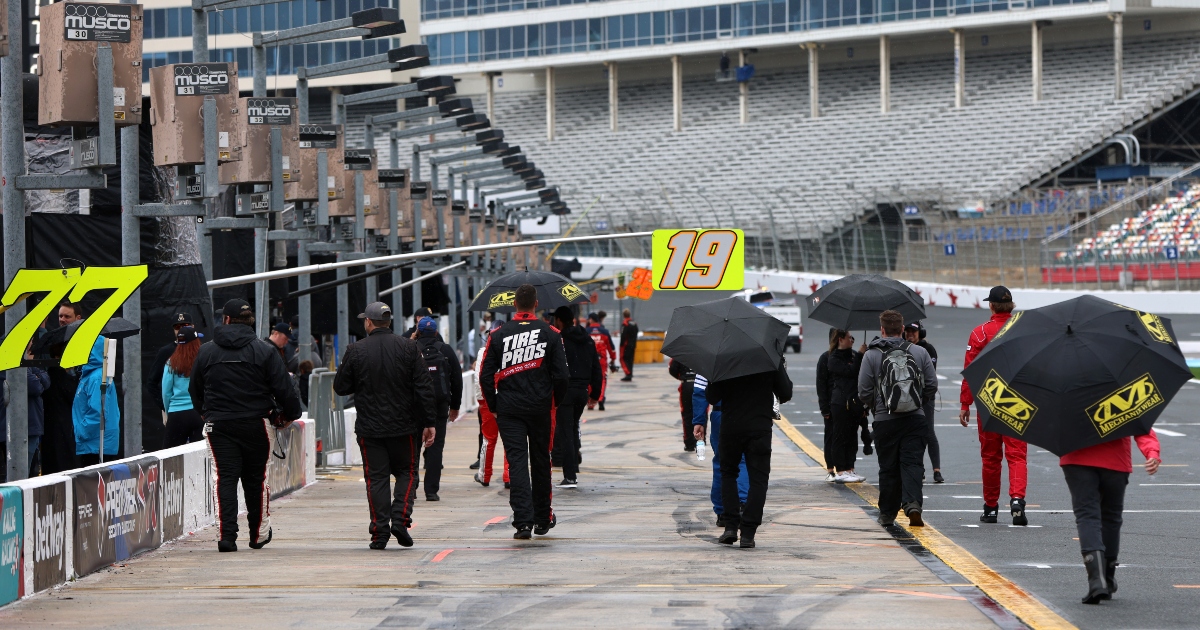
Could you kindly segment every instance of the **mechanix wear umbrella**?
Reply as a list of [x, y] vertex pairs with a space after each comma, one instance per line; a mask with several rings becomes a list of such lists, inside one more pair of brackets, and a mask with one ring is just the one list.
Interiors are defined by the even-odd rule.
[[662, 353], [680, 361], [713, 382], [756, 373], [775, 371], [780, 364], [790, 326], [740, 298], [732, 297], [720, 300], [679, 307], [674, 310], [665, 338]]
[[852, 274], [831, 282], [806, 298], [809, 309], [809, 318], [825, 323], [842, 330], [877, 330], [880, 326], [878, 317], [884, 310], [897, 310], [907, 322], [925, 319], [924, 299], [903, 283], [877, 274]]
[[517, 288], [524, 284], [530, 284], [537, 290], [538, 308], [552, 311], [561, 306], [588, 303], [590, 298], [579, 286], [564, 276], [550, 272], [525, 270], [501, 276], [489, 284], [474, 298], [469, 307], [470, 311], [489, 311], [501, 313], [512, 313], [516, 311], [514, 304]]
[[1084, 296], [1053, 305], [1016, 313], [962, 374], [974, 395], [983, 429], [1015, 437], [1060, 455], [1117, 438], [1146, 434], [1178, 389], [1192, 377], [1176, 341], [1169, 320], [1090, 296]]

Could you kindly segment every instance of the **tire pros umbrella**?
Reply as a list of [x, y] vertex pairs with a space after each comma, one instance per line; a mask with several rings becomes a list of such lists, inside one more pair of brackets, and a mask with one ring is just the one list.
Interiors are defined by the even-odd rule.
[[790, 326], [740, 298], [732, 297], [726, 299], [679, 307], [674, 309], [661, 352], [680, 361], [712, 382], [746, 375], [776, 370], [780, 364]]
[[490, 311], [500, 313], [512, 313], [516, 311], [514, 304], [517, 288], [524, 284], [531, 284], [536, 290], [540, 309], [553, 310], [561, 306], [588, 303], [590, 298], [581, 288], [569, 279], [556, 273], [540, 271], [520, 271], [499, 277], [488, 285], [474, 298], [469, 307], [469, 311]]
[[879, 315], [886, 310], [899, 311], [906, 323], [926, 318], [923, 298], [901, 282], [876, 274], [852, 274], [831, 282], [820, 288], [806, 299], [809, 310], [808, 317], [843, 330], [873, 330], [879, 328]]
[[1017, 312], [962, 374], [974, 395], [983, 429], [1004, 434], [1038, 446], [1060, 455], [1122, 437], [1145, 434], [1183, 384], [1192, 378], [1168, 320], [1088, 295], [1041, 308]]

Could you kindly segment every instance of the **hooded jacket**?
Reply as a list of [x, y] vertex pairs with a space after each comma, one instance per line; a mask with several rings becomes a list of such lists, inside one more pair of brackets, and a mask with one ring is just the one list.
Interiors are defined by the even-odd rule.
[[[81, 375], [72, 407], [72, 413], [77, 455], [98, 455], [101, 417], [101, 387], [103, 364], [103, 350], [106, 339], [101, 336], [94, 343], [87, 362], [81, 369]], [[121, 422], [116, 386], [110, 381], [104, 399], [104, 453], [106, 457], [117, 455], [121, 444], [120, 430]]]
[[[855, 408], [861, 411], [861, 407], [857, 407], [857, 398], [858, 378], [863, 357], [853, 349], [843, 349], [839, 348], [828, 353], [826, 360], [828, 375], [828, 401], [831, 410], [837, 408], [853, 411]], [[851, 401], [855, 401], [854, 407], [850, 406]]]
[[561, 332], [563, 341], [570, 378], [569, 382], [571, 388], [580, 389], [589, 389], [591, 398], [598, 399], [603, 383], [604, 367], [600, 362], [595, 343], [582, 326], [569, 326]]
[[[910, 413], [895, 415], [888, 413], [884, 400], [876, 394], [876, 386], [882, 364], [884, 352], [907, 342], [900, 337], [885, 337], [871, 341], [863, 358], [858, 375], [858, 396], [863, 405], [873, 413], [875, 421], [882, 421], [911, 416], [918, 416], [924, 419], [924, 411], [919, 409]], [[910, 344], [908, 351], [914, 358], [923, 378], [922, 402], [931, 401], [938, 391], [936, 371], [928, 353], [917, 344]]]
[[226, 420], [267, 418], [275, 409], [280, 409], [282, 418], [290, 421], [299, 418], [302, 412], [298, 390], [286, 370], [278, 348], [257, 338], [252, 327], [241, 324], [226, 324], [215, 328], [213, 342], [202, 345], [194, 363], [189, 389], [194, 406], [208, 423]]
[[570, 377], [561, 336], [549, 325], [530, 313], [517, 312], [513, 318], [489, 336], [479, 378], [483, 397], [491, 411], [499, 416], [534, 414], [548, 414], [555, 402], [560, 401], [567, 392]]

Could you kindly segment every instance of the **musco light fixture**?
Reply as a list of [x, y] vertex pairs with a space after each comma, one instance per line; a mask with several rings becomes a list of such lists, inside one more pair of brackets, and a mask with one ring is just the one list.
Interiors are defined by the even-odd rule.
[[150, 120], [153, 134], [155, 166], [199, 165], [204, 163], [204, 133], [203, 106], [205, 97], [211, 96], [216, 100], [218, 135], [218, 161], [225, 162], [241, 160], [243, 128], [238, 124], [239, 105], [237, 95], [238, 67], [236, 63], [214, 63], [200, 64], [173, 64], [150, 69], [150, 91], [151, 99]]

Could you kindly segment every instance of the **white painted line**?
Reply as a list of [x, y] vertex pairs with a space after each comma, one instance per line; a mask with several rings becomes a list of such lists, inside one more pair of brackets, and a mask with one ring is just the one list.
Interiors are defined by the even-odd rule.
[[1026, 566], [1032, 567], [1033, 568], [1046, 569], [1050, 569], [1051, 567], [1050, 565], [1040, 564], [1027, 564]]
[[952, 383], [956, 385], [961, 385], [963, 381], [961, 380], [953, 380]]
[[[1200, 513], [1200, 509], [1186, 509], [1176, 510], [1166, 509], [1158, 510], [1154, 509], [1148, 510], [1127, 510], [1122, 513], [1126, 514], [1137, 513]], [[1027, 509], [1026, 513], [1051, 513], [1067, 515], [1071, 515], [1073, 510], [1069, 507], [1053, 510], [1049, 509]], [[929, 509], [923, 508], [922, 512], [933, 513], [978, 513], [978, 510], [968, 509]], [[1152, 485], [1170, 485], [1168, 484], [1149, 484]], [[1200, 484], [1190, 484], [1199, 486]]]
[[1010, 524], [1007, 526], [1010, 528], [1038, 528], [1043, 527], [1040, 525], [1028, 525], [1022, 526]]
[[1183, 437], [1187, 434], [1171, 430], [1156, 428], [1155, 431], [1157, 434], [1172, 437]]
[[964, 524], [961, 526], [965, 527], [972, 528], [978, 528], [981, 526], [974, 524]]
[[1142, 483], [1138, 486], [1146, 487], [1169, 486], [1198, 487], [1200, 483]]
[[982, 499], [982, 496], [966, 495], [952, 495], [952, 498], [961, 499]]
[[936, 375], [938, 380], [948, 380], [947, 377], [946, 377], [939, 374]]

